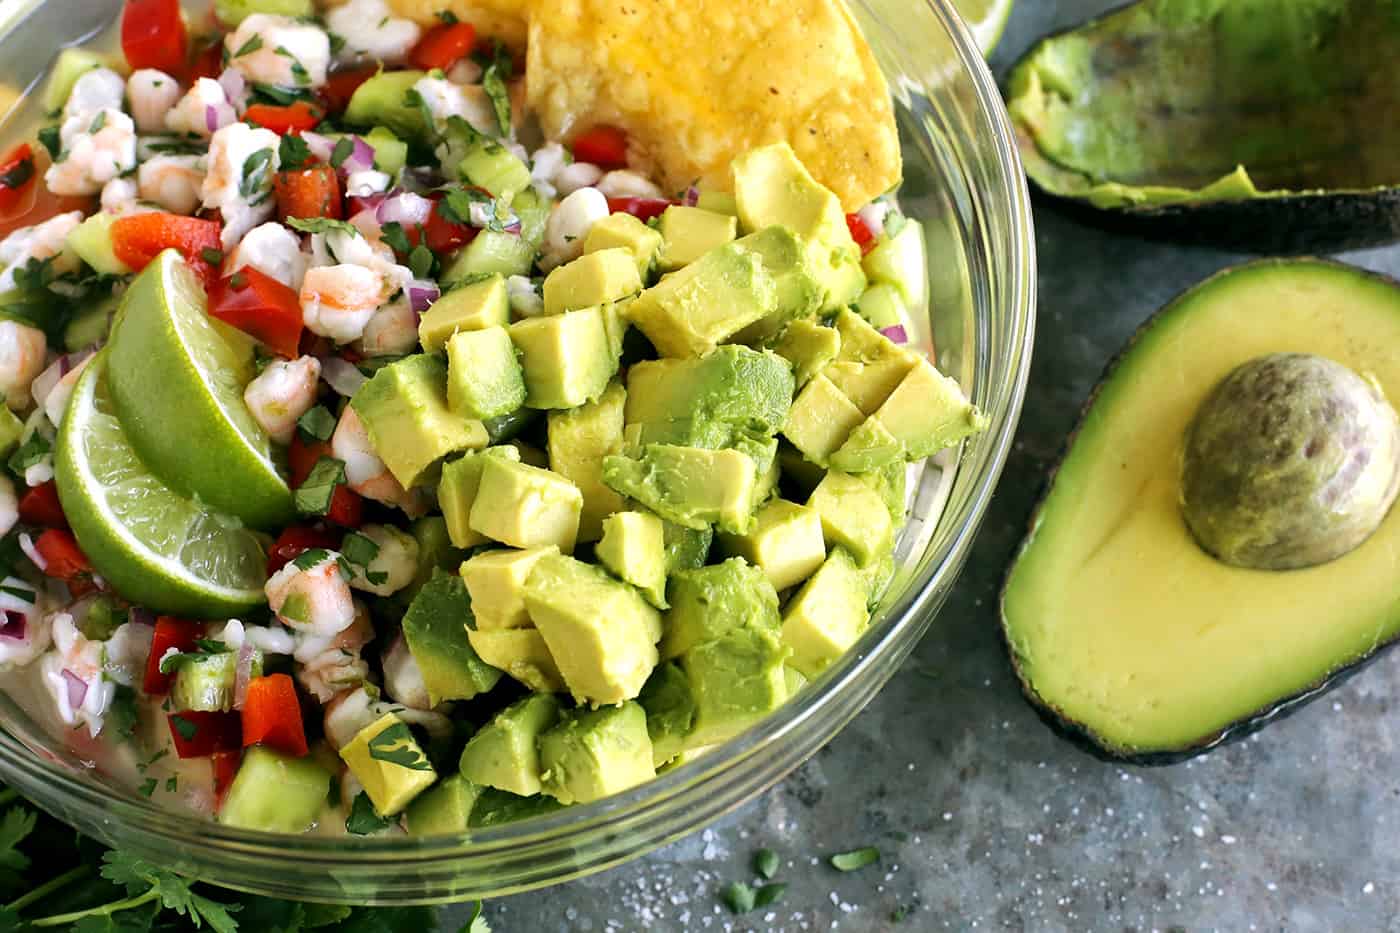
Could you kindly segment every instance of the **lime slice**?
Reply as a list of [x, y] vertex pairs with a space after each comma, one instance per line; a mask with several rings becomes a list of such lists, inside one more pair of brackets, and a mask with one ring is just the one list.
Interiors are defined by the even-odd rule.
[[1013, 6], [1013, 0], [954, 0], [954, 6], [967, 24], [984, 56], [990, 55], [1001, 35]]
[[293, 515], [292, 496], [273, 459], [269, 437], [253, 419], [241, 396], [253, 374], [251, 341], [225, 335], [207, 313], [207, 298], [197, 279], [175, 250], [166, 250], [137, 276], [125, 295], [108, 346], [108, 382], [116, 412], [135, 449], [156, 475], [176, 490], [261, 529], [287, 523]]
[[173, 490], [152, 475], [129, 442], [115, 414], [106, 387], [107, 352], [102, 353], [90, 363], [75, 387], [58, 436], [55, 477], [64, 511], [81, 546], [96, 570], [124, 597], [160, 612], [203, 618], [229, 618], [265, 602], [266, 557], [258, 535], [242, 527], [237, 520], [215, 513]]

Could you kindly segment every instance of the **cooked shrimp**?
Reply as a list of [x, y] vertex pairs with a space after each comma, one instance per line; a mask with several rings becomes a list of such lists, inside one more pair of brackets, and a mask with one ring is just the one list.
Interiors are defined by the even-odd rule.
[[298, 635], [295, 654], [297, 676], [302, 685], [320, 701], [324, 703], [338, 692], [364, 683], [369, 673], [368, 664], [361, 656], [361, 651], [374, 637], [374, 630], [367, 608], [357, 601], [354, 605], [355, 620], [346, 630], [330, 638], [304, 634]]
[[390, 7], [382, 0], [350, 0], [350, 2], [324, 13], [328, 31], [341, 38], [344, 42], [337, 54], [337, 60], [347, 63], [380, 62], [389, 65], [402, 62], [421, 37], [421, 29], [414, 21], [393, 16]]
[[561, 168], [553, 177], [552, 181], [560, 195], [567, 196], [582, 188], [596, 186], [603, 175], [603, 170], [593, 163], [585, 162], [575, 162]]
[[325, 84], [331, 55], [329, 37], [320, 27], [275, 14], [255, 13], [245, 17], [235, 30], [224, 39], [227, 61], [249, 81], [286, 88], [314, 88]]
[[332, 454], [345, 464], [346, 482], [350, 489], [365, 497], [387, 505], [396, 505], [405, 499], [405, 490], [387, 469], [375, 450], [366, 428], [353, 407], [347, 406], [342, 413], [331, 441]]
[[462, 117], [467, 123], [480, 132], [494, 134], [498, 129], [493, 103], [481, 85], [460, 85], [441, 78], [425, 77], [414, 83], [413, 88], [420, 96], [436, 123], [443, 124], [452, 116]]
[[13, 410], [21, 410], [27, 407], [30, 400], [30, 387], [35, 377], [45, 368], [47, 345], [45, 336], [42, 331], [14, 321], [0, 320], [0, 389], [6, 405]]
[[100, 198], [100, 206], [102, 211], [111, 214], [124, 214], [137, 207], [137, 202], [139, 195], [139, 189], [135, 179], [127, 177], [119, 177], [110, 181], [103, 187]]
[[213, 78], [198, 78], [174, 107], [165, 116], [165, 127], [171, 132], [181, 136], [195, 136], [202, 139], [209, 139], [219, 130], [234, 124], [238, 121], [238, 113], [221, 85]]
[[154, 630], [153, 625], [127, 622], [119, 626], [105, 643], [104, 656], [104, 673], [106, 677], [128, 687], [134, 687], [144, 674], [147, 659], [151, 649]]
[[319, 360], [310, 356], [303, 356], [295, 360], [271, 362], [245, 389], [244, 401], [253, 417], [275, 441], [283, 445], [291, 443], [298, 419], [315, 405], [321, 368]]
[[162, 71], [147, 68], [135, 71], [126, 81], [126, 95], [132, 116], [138, 130], [144, 134], [160, 133], [166, 129], [166, 114], [173, 109], [183, 96], [182, 88], [176, 79]]
[[[119, 73], [109, 68], [99, 67], [85, 72], [76, 79], [64, 105], [62, 116], [64, 123], [75, 119], [90, 118], [102, 110], [109, 109], [121, 110], [126, 83]], [[63, 142], [67, 145], [68, 139], [63, 136]]]
[[429, 734], [438, 737], [451, 735], [452, 723], [443, 713], [413, 709], [382, 699], [374, 685], [362, 685], [338, 694], [327, 703], [324, 709], [324, 729], [328, 742], [336, 749], [344, 747], [364, 728], [388, 713], [394, 713], [406, 722], [425, 728]]
[[96, 736], [102, 728], [104, 715], [115, 695], [116, 682], [104, 676], [105, 643], [87, 639], [77, 628], [68, 612], [53, 613], [50, 621], [53, 649], [41, 657], [40, 669], [44, 685], [53, 698], [60, 718], [68, 726], [87, 725], [90, 734]]
[[606, 196], [597, 188], [583, 187], [568, 195], [554, 207], [546, 223], [542, 251], [541, 265], [551, 267], [563, 264], [582, 255], [584, 241], [593, 224], [607, 217], [610, 212]]
[[26, 267], [31, 260], [51, 260], [54, 273], [61, 274], [77, 269], [77, 257], [66, 249], [67, 236], [84, 220], [80, 210], [54, 216], [36, 225], [15, 230], [0, 242], [0, 266], [4, 267], [0, 275], [0, 292], [16, 288], [16, 272]]
[[69, 400], [80, 376], [93, 357], [89, 355], [72, 367], [56, 381], [41, 402], [46, 415], [55, 427], [60, 425]]
[[134, 122], [118, 108], [105, 108], [92, 117], [78, 116], [66, 122], [63, 129], [69, 136], [64, 149], [45, 173], [45, 183], [51, 192], [62, 195], [87, 195], [99, 193], [105, 184], [136, 166], [136, 139]]
[[275, 209], [271, 183], [277, 170], [280, 139], [274, 132], [237, 122], [217, 131], [211, 139], [201, 197], [204, 208], [219, 210], [223, 219], [222, 247], [230, 252], [247, 233], [269, 217]]
[[142, 164], [138, 171], [139, 192], [142, 199], [159, 205], [172, 213], [183, 214], [192, 214], [199, 205], [204, 176], [201, 157], [190, 155], [160, 155]]
[[407, 299], [402, 297], [379, 308], [366, 324], [358, 344], [359, 351], [366, 356], [400, 355], [412, 352], [419, 343], [418, 318]]
[[[17, 577], [6, 577], [0, 583], [0, 633], [0, 670], [27, 666], [48, 649], [50, 642], [50, 624], [40, 607], [41, 596], [31, 585]], [[11, 485], [9, 496], [13, 511], [14, 492]]]
[[506, 284], [508, 299], [512, 313], [519, 318], [534, 317], [543, 313], [544, 306], [540, 290], [529, 277], [518, 275], [508, 276]]
[[630, 197], [645, 198], [663, 198], [662, 190], [648, 179], [638, 173], [626, 170], [614, 170], [603, 175], [597, 184], [597, 188], [606, 196], [612, 198]]
[[385, 692], [392, 699], [411, 708], [426, 710], [432, 708], [432, 702], [419, 664], [409, 649], [405, 638], [399, 633], [381, 658], [385, 681]]
[[246, 234], [231, 257], [229, 273], [245, 266], [250, 266], [297, 291], [301, 287], [308, 263], [308, 257], [301, 250], [300, 236], [276, 222], [268, 222], [255, 227]]
[[409, 584], [417, 573], [419, 548], [416, 538], [393, 526], [370, 524], [360, 528], [356, 533], [372, 542], [377, 550], [365, 566], [352, 565], [351, 587], [380, 596], [388, 596]]
[[371, 270], [352, 263], [308, 269], [300, 293], [304, 324], [314, 333], [328, 337], [341, 344], [358, 339], [383, 299], [383, 279]]
[[328, 552], [315, 564], [303, 569], [294, 560], [270, 576], [265, 585], [269, 606], [283, 624], [294, 631], [324, 637], [333, 636], [343, 631], [355, 621], [355, 610], [349, 586], [341, 572], [338, 552]]

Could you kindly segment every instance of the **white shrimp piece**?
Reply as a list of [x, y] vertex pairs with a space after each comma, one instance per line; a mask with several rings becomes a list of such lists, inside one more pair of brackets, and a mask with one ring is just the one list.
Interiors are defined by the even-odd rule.
[[388, 191], [392, 183], [392, 179], [389, 174], [372, 169], [353, 172], [346, 177], [346, 196], [365, 198]]
[[414, 537], [392, 526], [370, 524], [359, 528], [358, 534], [370, 540], [377, 548], [377, 554], [364, 566], [352, 565], [353, 574], [350, 583], [351, 587], [380, 596], [389, 596], [409, 584], [417, 573], [419, 547]]
[[366, 324], [358, 344], [359, 351], [366, 356], [400, 355], [412, 352], [419, 344], [418, 319], [407, 298], [400, 298], [379, 308]]
[[119, 215], [131, 212], [138, 206], [139, 189], [135, 179], [128, 177], [119, 177], [110, 181], [103, 187], [100, 198], [100, 205], [102, 212]]
[[139, 192], [142, 199], [156, 204], [173, 213], [185, 215], [194, 213], [200, 202], [200, 195], [204, 179], [201, 157], [192, 155], [160, 155], [142, 164], [138, 171]]
[[561, 168], [552, 178], [552, 183], [560, 195], [567, 196], [582, 188], [595, 186], [603, 176], [603, 170], [596, 165], [588, 162], [575, 162]]
[[148, 68], [135, 71], [126, 81], [126, 94], [132, 117], [139, 131], [146, 134], [159, 133], [165, 130], [167, 113], [173, 109], [184, 94], [179, 81], [163, 71]]
[[539, 316], [543, 311], [543, 300], [539, 290], [529, 277], [513, 274], [506, 279], [507, 294], [511, 310], [516, 316], [521, 318]]
[[350, 2], [324, 13], [327, 31], [345, 41], [337, 56], [338, 61], [349, 63], [372, 61], [394, 64], [402, 62], [421, 37], [421, 28], [413, 21], [392, 16], [389, 6], [382, 0], [350, 0]]
[[363, 496], [388, 505], [397, 505], [405, 498], [405, 490], [392, 475], [377, 454], [366, 429], [353, 407], [347, 406], [342, 413], [331, 441], [332, 455], [345, 464], [346, 482], [350, 489]]
[[569, 163], [569, 155], [562, 145], [556, 142], [549, 142], [536, 151], [526, 162], [530, 165], [532, 185], [546, 198], [555, 197], [556, 189], [552, 179]]
[[482, 67], [470, 58], [462, 58], [447, 71], [448, 80], [456, 84], [469, 85], [480, 83], [484, 73]]
[[63, 109], [60, 137], [65, 147], [70, 144], [70, 135], [85, 128], [96, 114], [107, 109], [122, 110], [126, 81], [112, 69], [102, 67], [90, 70], [80, 76], [75, 82]]
[[271, 627], [247, 625], [243, 627], [243, 640], [266, 655], [290, 655], [295, 651], [296, 639], [294, 634], [283, 629]]
[[153, 625], [127, 622], [119, 626], [105, 644], [104, 661], [104, 673], [108, 678], [128, 687], [134, 687], [143, 675], [151, 648], [154, 631]]
[[267, 222], [252, 229], [245, 235], [232, 255], [229, 269], [230, 273], [244, 267], [251, 267], [295, 290], [300, 290], [308, 263], [308, 257], [301, 249], [301, 239], [296, 233], [276, 222]]
[[323, 718], [325, 735], [332, 747], [338, 749], [344, 747], [363, 729], [388, 713], [394, 713], [409, 724], [423, 727], [431, 736], [440, 737], [451, 735], [452, 723], [445, 714], [428, 710], [411, 709], [400, 704], [382, 699], [374, 686], [362, 686], [338, 694], [325, 705]]
[[0, 476], [0, 537], [4, 536], [14, 527], [18, 520], [17, 498], [13, 483], [8, 476]]
[[384, 298], [383, 279], [370, 269], [355, 264], [339, 264], [331, 266], [312, 268], [307, 271], [300, 293], [304, 324], [314, 333], [328, 337], [340, 344], [349, 343], [361, 337], [366, 326]]
[[223, 87], [213, 78], [199, 78], [166, 116], [165, 125], [170, 132], [180, 135], [209, 139], [219, 130], [238, 122], [238, 113], [228, 98]]
[[269, 217], [276, 208], [272, 194], [272, 181], [278, 167], [279, 136], [271, 131], [239, 122], [231, 124], [215, 133], [211, 140], [201, 197], [204, 208], [220, 210], [223, 221], [221, 244], [225, 251], [231, 251], [245, 235]]
[[77, 628], [70, 614], [61, 611], [51, 616], [52, 649], [40, 659], [40, 669], [44, 686], [54, 699], [59, 718], [68, 726], [87, 725], [90, 735], [96, 736], [102, 728], [104, 715], [115, 695], [116, 682], [104, 676], [105, 643], [87, 639]]
[[584, 241], [593, 224], [610, 214], [606, 196], [595, 187], [581, 188], [567, 196], [554, 207], [546, 221], [541, 264], [552, 267], [582, 256]]
[[0, 320], [0, 389], [6, 405], [13, 410], [21, 410], [27, 407], [30, 399], [30, 387], [33, 381], [46, 366], [47, 342], [42, 331], [14, 321]]
[[70, 122], [81, 123], [81, 128], [74, 131], [64, 150], [46, 172], [45, 182], [51, 192], [62, 195], [98, 194], [106, 183], [136, 167], [136, 139], [134, 123], [121, 109], [107, 108], [90, 117], [79, 117]]
[[320, 361], [310, 355], [289, 361], [279, 360], [269, 363], [259, 375], [250, 381], [244, 392], [244, 401], [253, 417], [272, 439], [283, 445], [291, 443], [298, 419], [315, 405], [321, 369]]
[[356, 601], [354, 605], [355, 621], [339, 635], [328, 638], [311, 635], [299, 635], [294, 657], [297, 661], [296, 674], [301, 684], [321, 702], [326, 702], [338, 693], [364, 683], [369, 673], [368, 663], [361, 657], [361, 651], [374, 637], [374, 630], [366, 607]]
[[294, 631], [324, 637], [334, 636], [349, 627], [355, 619], [355, 610], [349, 586], [341, 572], [337, 552], [326, 552], [326, 557], [304, 570], [293, 560], [266, 580], [265, 591], [271, 608], [281, 622]]
[[407, 707], [423, 710], [431, 709], [433, 705], [419, 664], [410, 651], [405, 638], [400, 634], [393, 641], [381, 658], [385, 681], [384, 690], [390, 698]]
[[606, 197], [662, 198], [663, 194], [660, 188], [644, 176], [628, 170], [615, 170], [606, 173], [597, 183], [597, 187]]
[[39, 224], [14, 230], [0, 242], [0, 266], [4, 267], [0, 275], [0, 292], [16, 287], [16, 272], [26, 267], [31, 260], [53, 260], [52, 269], [57, 275], [75, 270], [78, 265], [77, 256], [66, 250], [67, 236], [84, 220], [82, 211], [74, 211], [54, 216]]
[[44, 398], [40, 401], [49, 420], [56, 427], [60, 425], [69, 400], [80, 376], [93, 357], [89, 355], [71, 368], [57, 380]]
[[441, 78], [424, 77], [413, 85], [437, 124], [445, 123], [450, 116], [461, 116], [473, 127], [480, 132], [494, 135], [498, 130], [494, 108], [490, 98], [481, 85], [460, 85]]
[[238, 70], [248, 81], [288, 88], [315, 88], [325, 84], [330, 60], [330, 42], [326, 32], [317, 26], [274, 14], [255, 13], [244, 18], [235, 31], [225, 38], [225, 47], [230, 65]]
[[32, 487], [40, 486], [55, 478], [54, 458], [52, 452], [45, 454], [37, 461], [25, 469], [24, 478], [27, 486]]
[[[39, 604], [40, 596], [31, 585], [17, 577], [6, 577], [0, 583], [0, 623], [0, 671], [27, 666], [48, 649], [50, 642], [50, 623], [42, 612]], [[13, 487], [10, 487], [10, 503], [14, 502]]]

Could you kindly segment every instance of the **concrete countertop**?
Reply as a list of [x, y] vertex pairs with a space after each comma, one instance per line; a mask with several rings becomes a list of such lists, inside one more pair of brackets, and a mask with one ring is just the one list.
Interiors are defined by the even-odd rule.
[[[1039, 199], [1036, 206], [1040, 309], [1031, 383], [1016, 443], [968, 568], [916, 654], [865, 711], [820, 753], [776, 788], [700, 833], [610, 872], [548, 890], [492, 901], [485, 912], [496, 933], [603, 931], [1006, 930], [1395, 930], [1400, 909], [1400, 728], [1388, 718], [1399, 695], [1400, 652], [1383, 658], [1335, 692], [1248, 740], [1183, 765], [1148, 769], [1100, 763], [1052, 734], [1022, 700], [998, 639], [997, 592], [1046, 473], [1105, 364], [1147, 315], [1187, 286], [1247, 256], [1125, 237], [1081, 224]], [[1100, 0], [1020, 0], [992, 63], [1000, 72], [1038, 37], [1114, 5]], [[732, 880], [752, 881], [751, 858], [763, 846], [784, 859], [776, 879], [790, 885], [774, 907], [735, 918], [719, 901], [718, 890]], [[881, 862], [847, 875], [826, 866], [827, 854], [869, 845], [880, 847]], [[1400, 246], [1345, 254], [1341, 259], [1400, 275]], [[454, 930], [469, 914], [453, 907], [443, 925]]]

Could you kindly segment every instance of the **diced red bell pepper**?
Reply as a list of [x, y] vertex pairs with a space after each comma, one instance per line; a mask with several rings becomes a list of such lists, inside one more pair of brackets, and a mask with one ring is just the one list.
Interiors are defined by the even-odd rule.
[[[423, 229], [423, 235], [430, 250], [440, 254], [450, 252], [472, 241], [479, 234], [479, 229], [470, 225], [455, 223], [444, 218], [439, 210], [439, 202], [435, 202], [434, 206]], [[418, 234], [416, 229], [407, 231], [410, 241], [416, 242]]]
[[56, 483], [51, 480], [38, 486], [30, 487], [20, 499], [18, 506], [20, 519], [26, 524], [49, 528], [65, 529], [69, 527], [57, 492]]
[[628, 197], [608, 198], [607, 202], [611, 213], [621, 212], [631, 214], [644, 222], [660, 215], [669, 207], [677, 203], [667, 199]]
[[13, 149], [0, 163], [0, 211], [9, 211], [18, 206], [27, 188], [34, 184], [36, 175], [34, 156], [32, 147], [27, 143], [23, 143]]
[[319, 548], [330, 550], [339, 549], [343, 536], [333, 529], [317, 525], [293, 525], [285, 528], [274, 542], [269, 549], [267, 571], [270, 576], [306, 551]]
[[327, 83], [318, 91], [329, 113], [336, 114], [344, 111], [358, 88], [378, 72], [377, 67], [366, 67], [334, 72], [328, 76]]
[[172, 248], [178, 251], [196, 274], [208, 285], [217, 273], [207, 256], [221, 251], [221, 224], [216, 221], [161, 212], [147, 212], [120, 217], [113, 222], [110, 229], [113, 250], [118, 259], [138, 272], [165, 249]]
[[242, 753], [241, 749], [234, 751], [216, 751], [210, 757], [213, 776], [213, 786], [215, 797], [216, 809], [221, 807], [225, 796], [237, 773], [241, 763]]
[[574, 157], [580, 161], [593, 163], [604, 169], [624, 168], [627, 164], [627, 154], [628, 138], [625, 131], [617, 127], [609, 125], [598, 125], [583, 132], [573, 140], [571, 146]]
[[[299, 488], [309, 475], [317, 462], [323, 457], [333, 456], [329, 442], [306, 442], [299, 431], [294, 436], [288, 452], [292, 489]], [[357, 528], [363, 523], [363, 498], [343, 484], [339, 484], [334, 490], [325, 518], [334, 524], [344, 528]]]
[[340, 220], [343, 216], [341, 185], [336, 170], [329, 165], [322, 164], [296, 170], [278, 172], [274, 177], [274, 191], [277, 203], [278, 220], [284, 221], [288, 218], [304, 219], [322, 217]]
[[868, 253], [876, 246], [876, 236], [859, 214], [855, 213], [845, 214], [847, 227], [853, 239], [860, 248], [863, 255]]
[[198, 623], [167, 616], [161, 616], [157, 618], [143, 681], [143, 691], [149, 695], [163, 695], [169, 692], [175, 673], [162, 673], [159, 668], [161, 660], [172, 647], [181, 653], [195, 650], [197, 640], [204, 635], [204, 626]]
[[254, 337], [280, 356], [296, 358], [304, 324], [298, 293], [289, 287], [252, 267], [246, 265], [230, 276], [216, 281], [210, 289], [208, 314]]
[[435, 69], [447, 70], [470, 53], [475, 43], [476, 31], [471, 24], [458, 22], [438, 26], [428, 31], [410, 52], [409, 59], [414, 67], [425, 71]]
[[243, 746], [262, 744], [282, 753], [298, 757], [306, 755], [308, 750], [300, 705], [292, 678], [283, 672], [253, 679], [249, 683], [241, 713]]
[[68, 530], [57, 528], [48, 528], [34, 540], [34, 548], [45, 563], [43, 573], [52, 578], [69, 581], [92, 572], [91, 564], [83, 553], [72, 533]]
[[167, 714], [167, 718], [173, 743], [178, 757], [182, 759], [206, 757], [217, 753], [241, 749], [241, 723], [239, 714], [235, 712], [186, 710]]
[[217, 38], [205, 45], [195, 53], [193, 60], [189, 68], [189, 83], [192, 84], [200, 78], [217, 79], [224, 70], [224, 45], [221, 38]]
[[254, 104], [248, 107], [244, 115], [246, 121], [263, 127], [279, 134], [283, 134], [293, 131], [308, 131], [314, 129], [320, 122], [325, 114], [305, 101], [296, 101], [286, 106], [262, 104]]
[[124, 54], [131, 69], [155, 68], [177, 76], [185, 71], [188, 37], [178, 0], [126, 0], [121, 25], [121, 43]]

